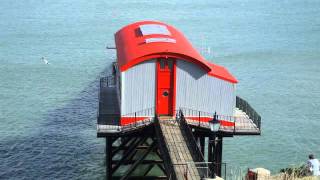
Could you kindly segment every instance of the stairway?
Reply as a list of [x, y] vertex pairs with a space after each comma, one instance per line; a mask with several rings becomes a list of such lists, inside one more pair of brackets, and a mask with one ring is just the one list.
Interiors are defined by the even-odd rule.
[[182, 180], [186, 179], [191, 180], [197, 180], [201, 179], [190, 152], [183, 136], [183, 133], [180, 128], [179, 125], [173, 117], [163, 116], [159, 118], [160, 125], [161, 131], [162, 131], [164, 136], [164, 140], [168, 149], [171, 161], [172, 162], [177, 179]]

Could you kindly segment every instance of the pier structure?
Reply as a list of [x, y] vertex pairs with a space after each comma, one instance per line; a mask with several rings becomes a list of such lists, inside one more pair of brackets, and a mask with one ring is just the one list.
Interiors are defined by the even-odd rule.
[[[216, 176], [225, 176], [225, 165], [222, 160], [223, 138], [241, 135], [261, 135], [261, 117], [245, 100], [236, 95], [235, 88], [238, 81], [226, 68], [207, 61], [194, 49], [181, 32], [169, 25], [155, 21], [142, 21], [125, 26], [115, 34], [117, 59], [113, 64], [113, 72], [108, 76], [100, 79], [99, 105], [97, 125], [97, 137], [105, 138], [106, 146], [105, 152], [106, 172], [106, 179], [193, 179], [212, 178]], [[212, 126], [214, 121], [219, 129], [213, 130]]]

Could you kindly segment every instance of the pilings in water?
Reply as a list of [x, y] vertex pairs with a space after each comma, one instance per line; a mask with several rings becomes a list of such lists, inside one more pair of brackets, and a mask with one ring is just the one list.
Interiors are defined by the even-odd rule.
[[105, 136], [106, 148], [105, 162], [106, 166], [106, 180], [113, 180], [120, 179], [118, 180], [135, 179], [167, 179], [163, 161], [158, 149], [158, 142], [154, 135], [153, 126], [151, 125], [150, 127], [146, 127], [140, 130], [134, 131], [127, 134], [123, 134], [115, 136]]
[[[155, 133], [155, 128], [154, 124], [149, 126], [126, 134], [127, 133], [122, 134], [105, 136], [106, 149], [105, 150], [106, 154], [105, 159], [106, 163], [106, 180], [122, 179], [120, 180], [131, 179], [168, 179], [169, 175], [168, 172], [172, 172], [172, 170], [167, 170], [166, 167], [171, 167], [165, 165], [164, 159], [164, 155], [160, 153], [160, 145]], [[222, 152], [223, 136], [219, 135], [213, 136], [211, 132], [193, 127], [193, 134], [203, 155], [208, 158], [210, 171], [221, 177], [222, 173]], [[212, 173], [210, 177], [214, 177]]]

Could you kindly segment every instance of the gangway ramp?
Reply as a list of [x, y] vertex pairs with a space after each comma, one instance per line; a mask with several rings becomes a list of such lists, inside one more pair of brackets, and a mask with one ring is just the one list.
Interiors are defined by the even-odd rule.
[[160, 131], [163, 136], [158, 138], [162, 138], [168, 151], [169, 156], [171, 161], [174, 173], [177, 179], [182, 180], [188, 179], [189, 180], [197, 180], [201, 179], [199, 173], [197, 169], [190, 150], [184, 137], [184, 133], [179, 126], [179, 124], [173, 117], [159, 117]]

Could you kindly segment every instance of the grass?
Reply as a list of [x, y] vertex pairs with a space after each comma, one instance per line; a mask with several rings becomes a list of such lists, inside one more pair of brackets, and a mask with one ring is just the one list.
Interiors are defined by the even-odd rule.
[[271, 176], [270, 180], [320, 180], [320, 177], [314, 177], [309, 175], [311, 175], [307, 168], [304, 164], [301, 165], [296, 167], [292, 167], [283, 169], [280, 170], [280, 174], [273, 176]]

